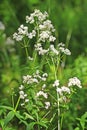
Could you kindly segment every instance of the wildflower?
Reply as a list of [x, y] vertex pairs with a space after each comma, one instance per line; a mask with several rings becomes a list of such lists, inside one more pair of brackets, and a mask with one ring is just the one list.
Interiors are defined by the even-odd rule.
[[28, 27], [23, 25], [24, 24], [20, 25], [20, 27], [18, 29], [18, 34], [22, 35], [26, 35], [28, 32]]
[[14, 40], [12, 40], [9, 36], [6, 40], [6, 44], [9, 45], [14, 45]]
[[39, 12], [41, 11], [36, 9], [35, 10], [33, 13], [32, 12], [30, 16], [26, 16], [26, 23], [28, 23], [33, 24], [35, 21], [35, 16], [37, 18], [39, 22], [41, 22], [45, 20], [47, 18], [45, 17], [49, 17], [48, 16], [47, 12], [41, 13], [43, 12]]
[[38, 96], [36, 97], [42, 96], [47, 99], [48, 97], [47, 93], [42, 92], [44, 91], [39, 91], [36, 96]]
[[74, 78], [70, 78], [68, 84], [69, 88], [71, 86], [75, 86], [75, 85], [80, 88], [82, 88], [81, 83], [81, 81], [76, 77], [72, 77]]
[[5, 28], [4, 24], [0, 21], [0, 30], [3, 30], [1, 31], [5, 30]]
[[46, 84], [43, 84], [42, 86], [42, 90], [46, 88]]
[[13, 34], [13, 39], [15, 39], [17, 41], [21, 41], [23, 39], [23, 35], [19, 35], [16, 33]]
[[62, 42], [58, 44], [58, 47], [61, 47], [59, 46], [63, 47], [66, 45], [62, 43]]
[[27, 34], [28, 38], [31, 39], [36, 36], [36, 31], [34, 30], [32, 30], [32, 32]]
[[58, 52], [54, 47], [54, 45], [50, 45], [50, 49], [54, 54], [58, 55], [59, 54], [59, 50]]
[[25, 99], [25, 103], [29, 102], [29, 99]]
[[41, 76], [46, 77], [49, 75], [46, 73], [45, 73]]
[[45, 107], [47, 110], [50, 106], [50, 102], [45, 102]]
[[41, 44], [39, 42], [36, 46], [35, 44], [35, 50], [38, 51], [39, 55], [43, 55], [47, 53], [49, 50], [50, 49], [45, 50], [47, 49], [43, 49]]
[[25, 87], [22, 85], [18, 88], [21, 90]]
[[62, 52], [67, 55], [71, 55], [71, 53], [69, 49], [63, 47], [59, 47], [59, 50]]
[[25, 98], [24, 95], [24, 91], [19, 91], [20, 97], [20, 99], [24, 99]]
[[35, 19], [34, 21], [34, 17], [30, 16], [32, 17], [26, 16], [26, 23], [30, 23], [30, 24], [34, 23]]
[[13, 39], [15, 39], [17, 41], [21, 41], [25, 35], [26, 36], [28, 33], [28, 27], [23, 25], [24, 24], [20, 25], [20, 27], [18, 29], [18, 33], [14, 33], [13, 35]]
[[57, 39], [55, 37], [51, 35], [49, 38], [50, 43], [51, 42], [53, 42]]
[[61, 88], [62, 92], [66, 92], [66, 93], [70, 94], [70, 89], [68, 87], [62, 86]]
[[31, 75], [25, 75], [27, 76], [23, 76], [23, 83], [31, 84], [34, 83], [38, 83], [38, 81], [35, 77], [34, 79]]
[[57, 88], [56, 90], [61, 96], [62, 94], [62, 89], [61, 88]]
[[58, 87], [59, 85], [59, 80], [55, 80], [54, 85], [53, 83], [53, 87]]
[[46, 31], [42, 31], [39, 36], [39, 41], [46, 42], [44, 41], [48, 40], [51, 34], [51, 32], [47, 30]]
[[71, 55], [71, 54], [70, 50], [66, 48], [64, 51], [65, 54], [67, 55]]
[[31, 61], [33, 61], [33, 58], [29, 56], [28, 59]]

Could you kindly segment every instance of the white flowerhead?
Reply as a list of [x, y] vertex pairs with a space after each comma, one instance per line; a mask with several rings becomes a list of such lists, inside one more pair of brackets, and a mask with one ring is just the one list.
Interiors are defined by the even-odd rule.
[[59, 80], [55, 80], [54, 85], [53, 83], [53, 87], [58, 87], [59, 85]]
[[36, 97], [42, 96], [47, 99], [48, 97], [47, 93], [42, 92], [44, 91], [39, 91], [36, 96], [38, 96]]
[[61, 88], [57, 88], [56, 90], [61, 96], [62, 94], [62, 89]]
[[50, 102], [45, 102], [45, 107], [47, 110], [50, 106]]
[[25, 99], [25, 103], [29, 102], [29, 99]]
[[20, 90], [24, 89], [24, 86], [22, 84], [19, 88]]
[[62, 86], [61, 88], [62, 92], [66, 92], [66, 93], [70, 94], [70, 89], [68, 87]]
[[81, 81], [76, 77], [72, 77], [74, 78], [70, 78], [68, 84], [69, 88], [71, 86], [76, 86], [80, 88], [82, 88], [81, 83]]

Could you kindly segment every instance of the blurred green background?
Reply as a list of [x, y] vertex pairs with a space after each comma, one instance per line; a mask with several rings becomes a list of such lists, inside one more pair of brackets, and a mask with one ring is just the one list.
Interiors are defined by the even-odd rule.
[[[6, 41], [8, 37], [12, 37], [13, 33], [16, 32], [16, 31], [20, 24], [25, 23], [25, 19], [26, 15], [29, 15], [35, 8], [40, 9], [43, 13], [43, 11], [47, 11], [49, 13], [49, 17], [52, 21], [52, 22], [56, 29], [56, 32], [57, 42], [62, 42], [66, 44], [67, 44], [67, 46], [71, 51], [72, 55], [69, 57], [67, 57], [66, 64], [63, 75], [65, 81], [71, 76], [77, 76], [82, 82], [83, 88], [79, 94], [77, 96], [73, 97], [72, 103], [70, 107], [70, 111], [68, 111], [68, 114], [64, 116], [68, 119], [64, 121], [64, 130], [73, 130], [77, 125], [78, 121], [76, 121], [76, 117], [79, 117], [87, 111], [87, 59], [87, 9], [87, 0], [19, 0], [21, 1], [15, 0], [0, 0], [0, 21], [2, 21], [5, 26], [5, 30], [4, 32], [0, 32], [0, 98], [0, 102], [3, 104], [10, 104], [10, 94], [13, 94], [13, 90], [15, 90], [19, 85], [21, 81], [21, 77], [25, 70], [21, 69], [26, 61], [25, 57], [25, 53], [20, 47], [18, 44], [6, 44]], [[72, 114], [73, 111], [73, 117], [71, 116]], [[9, 100], [7, 98], [8, 96]]]

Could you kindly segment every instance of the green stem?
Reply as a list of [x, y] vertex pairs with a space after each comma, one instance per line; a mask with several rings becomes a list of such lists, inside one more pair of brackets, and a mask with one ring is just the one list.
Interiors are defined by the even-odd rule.
[[58, 101], [59, 97], [58, 92], [57, 93], [57, 101], [58, 113], [58, 130], [61, 130], [60, 125], [60, 112], [59, 103], [59, 99]]
[[20, 100], [20, 96], [18, 99], [15, 107], [15, 112], [17, 110]]
[[[39, 117], [37, 113], [37, 121], [39, 124]], [[40, 127], [38, 123], [38, 130], [40, 130]]]
[[25, 50], [27, 58], [28, 58], [28, 50], [26, 46], [25, 49]]
[[[58, 117], [58, 130], [61, 130], [60, 125], [60, 114], [59, 101], [59, 95], [57, 91], [56, 90], [57, 94], [57, 109], [58, 113], [57, 111]], [[52, 61], [52, 62], [54, 66], [55, 74], [55, 78], [57, 81], [57, 71], [59, 63], [59, 60], [57, 59], [58, 60], [57, 63], [57, 70], [55, 64], [53, 57], [52, 59], [51, 57]]]
[[[68, 48], [71, 36], [72, 32], [71, 28], [68, 32], [66, 39], [66, 48]], [[63, 67], [65, 67], [66, 57], [66, 55], [65, 55], [62, 62], [63, 62]]]

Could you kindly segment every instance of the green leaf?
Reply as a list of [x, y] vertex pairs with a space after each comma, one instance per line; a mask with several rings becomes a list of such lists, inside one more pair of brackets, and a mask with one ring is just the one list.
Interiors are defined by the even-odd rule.
[[20, 120], [25, 118], [21, 115], [20, 114], [18, 110], [17, 112], [16, 110], [15, 115], [15, 116]]
[[28, 1], [32, 4], [38, 4], [39, 2], [39, 0], [30, 0]]
[[5, 119], [4, 120], [4, 125], [6, 126], [13, 118], [15, 114], [14, 115], [14, 111], [10, 111], [7, 115]]
[[3, 108], [9, 110], [13, 110], [13, 108], [12, 107], [6, 106], [1, 105], [0, 108]]
[[79, 119], [82, 129], [83, 130], [85, 129], [85, 124], [87, 121], [86, 117], [87, 119], [87, 112], [85, 112], [85, 114], [80, 117], [82, 118], [77, 118], [78, 121]]
[[36, 123], [34, 122], [30, 123], [27, 125], [27, 126], [26, 130], [33, 130], [33, 128]]
[[74, 129], [76, 130], [80, 130], [78, 126], [77, 128]]
[[43, 121], [35, 123], [37, 124], [46, 128], [47, 128], [47, 127], [46, 123], [48, 122]]
[[28, 119], [35, 120], [32, 116], [25, 112], [24, 115], [25, 113], [25, 118]]

